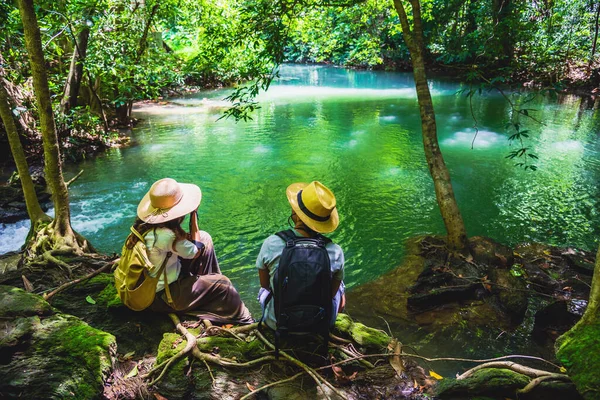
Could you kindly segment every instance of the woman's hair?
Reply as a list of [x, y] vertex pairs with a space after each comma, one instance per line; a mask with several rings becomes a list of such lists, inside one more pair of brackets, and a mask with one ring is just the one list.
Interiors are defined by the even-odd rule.
[[[174, 232], [176, 237], [175, 241], [183, 240], [187, 238], [186, 232], [182, 229], [181, 224], [184, 217], [180, 217], [175, 219], [160, 223], [155, 224], [147, 223], [137, 217], [132, 227], [137, 231], [143, 236], [147, 232], [150, 230], [160, 228], [167, 228]], [[127, 239], [126, 244], [127, 248], [132, 248], [140, 240], [137, 236], [132, 233], [131, 232]]]

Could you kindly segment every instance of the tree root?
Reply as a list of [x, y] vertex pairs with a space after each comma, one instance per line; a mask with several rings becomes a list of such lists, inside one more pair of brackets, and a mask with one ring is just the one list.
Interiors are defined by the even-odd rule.
[[567, 381], [571, 381], [571, 378], [564, 374], [552, 373], [548, 371], [535, 369], [512, 362], [502, 362], [499, 361], [495, 362], [491, 362], [479, 365], [467, 371], [455, 379], [459, 380], [466, 379], [474, 374], [478, 370], [489, 368], [497, 368], [508, 369], [526, 376], [533, 378], [524, 388], [517, 390], [517, 393], [522, 394], [529, 393], [542, 382], [549, 379]]
[[270, 383], [258, 388], [253, 390], [249, 393], [241, 397], [240, 400], [245, 400], [257, 393], [266, 389], [274, 386], [292, 381], [306, 373], [306, 371], [302, 371], [304, 372], [297, 373], [297, 374], [285, 379]]
[[114, 264], [108, 261], [104, 266], [82, 277], [66, 283], [60, 286], [52, 291], [48, 293], [43, 293], [43, 297], [46, 301], [50, 301], [51, 298], [58, 293], [76, 284], [89, 279], [105, 271]]
[[164, 362], [154, 367], [141, 377], [146, 378], [150, 376], [159, 370], [161, 371], [158, 377], [150, 382], [149, 386], [156, 384], [164, 375], [168, 369], [171, 364], [191, 351], [196, 347], [196, 337], [192, 334], [184, 327], [176, 314], [170, 313], [168, 315], [171, 319], [175, 325], [176, 329], [183, 335], [184, 335], [187, 342], [185, 347], [173, 356]]
[[557, 374], [553, 373], [553, 374], [543, 376], [533, 379], [523, 388], [517, 390], [517, 393], [522, 394], [528, 393], [532, 390], [543, 381], [552, 379], [556, 380], [571, 381], [571, 380], [567, 375], [561, 374]]
[[[346, 399], [343, 393], [342, 393], [330, 383], [325, 379], [319, 375], [316, 371], [300, 361], [284, 352], [285, 351], [280, 351], [280, 354], [288, 361], [297, 366], [301, 368], [313, 378], [325, 396], [325, 397], [329, 399], [328, 393], [326, 391], [324, 386], [328, 387], [336, 394], [342, 399]], [[268, 341], [258, 330], [256, 333], [257, 337], [271, 349], [275, 350], [275, 346]]]

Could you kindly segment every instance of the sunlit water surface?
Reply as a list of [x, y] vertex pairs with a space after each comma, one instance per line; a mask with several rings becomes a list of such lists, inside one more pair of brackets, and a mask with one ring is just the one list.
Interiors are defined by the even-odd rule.
[[[221, 120], [224, 91], [213, 91], [173, 100], [175, 105], [141, 107], [134, 114], [143, 121], [133, 130], [134, 146], [113, 150], [95, 159], [66, 168], [67, 178], [83, 168], [85, 172], [71, 187], [73, 226], [103, 252], [118, 252], [135, 215], [137, 203], [155, 180], [165, 177], [200, 185], [204, 196], [199, 211], [201, 228], [212, 234], [223, 271], [231, 278], [254, 313], [258, 312], [254, 297], [259, 285], [254, 263], [263, 238], [286, 227], [290, 211], [284, 192], [290, 182], [320, 180], [336, 193], [341, 222], [332, 238], [343, 247], [346, 257], [346, 281], [349, 288], [377, 277], [398, 265], [404, 256], [403, 241], [421, 233], [444, 233], [423, 151], [416, 95], [411, 74], [357, 71], [318, 66], [284, 66], [281, 79], [259, 98], [261, 107], [249, 123]], [[437, 118], [439, 141], [452, 176], [454, 189], [469, 235], [485, 235], [509, 244], [530, 240], [591, 250], [597, 246], [600, 229], [599, 179], [600, 123], [599, 111], [580, 107], [580, 98], [569, 97], [562, 100], [538, 99], [530, 107], [542, 125], [523, 118], [523, 125], [531, 131], [526, 143], [539, 157], [537, 172], [524, 171], [505, 158], [511, 150], [507, 138], [512, 132], [506, 128], [510, 111], [506, 101], [496, 93], [473, 97], [473, 118], [467, 97], [455, 94], [461, 88], [457, 83], [435, 80], [430, 83]], [[28, 226], [20, 222], [0, 229], [0, 253], [19, 248]]]

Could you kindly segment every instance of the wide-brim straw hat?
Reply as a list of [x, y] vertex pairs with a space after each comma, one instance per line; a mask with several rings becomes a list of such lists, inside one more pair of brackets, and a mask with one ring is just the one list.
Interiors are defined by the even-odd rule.
[[140, 202], [137, 209], [137, 216], [145, 222], [154, 224], [166, 222], [183, 216], [197, 209], [200, 204], [202, 196], [200, 188], [194, 184], [179, 183], [173, 179], [169, 178], [164, 178], [155, 182]]
[[301, 220], [311, 229], [320, 233], [329, 233], [334, 231], [337, 227], [339, 223], [339, 217], [336, 205], [336, 199], [333, 193], [324, 185], [316, 180], [310, 183], [294, 183], [288, 186], [286, 193], [289, 202], [292, 208]]

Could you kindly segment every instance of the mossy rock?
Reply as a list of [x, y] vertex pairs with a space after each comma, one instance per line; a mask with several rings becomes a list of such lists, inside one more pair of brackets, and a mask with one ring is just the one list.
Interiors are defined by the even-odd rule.
[[[91, 325], [114, 335], [119, 343], [119, 352], [123, 354], [134, 352], [134, 357], [140, 357], [145, 354], [155, 352], [156, 348], [161, 341], [164, 333], [173, 331], [173, 326], [168, 316], [149, 311], [135, 312], [124, 306], [118, 297], [114, 284], [113, 274], [102, 273], [87, 281], [82, 282], [56, 295], [52, 300], [52, 305], [63, 312], [78, 316]], [[92, 302], [85, 300], [89, 297]]]
[[445, 379], [439, 382], [435, 391], [436, 398], [443, 399], [494, 399], [503, 400], [507, 398], [518, 398], [522, 400], [546, 400], [550, 398], [576, 400], [580, 399], [573, 385], [567, 382], [555, 381], [544, 381], [534, 388], [531, 392], [517, 395], [517, 390], [522, 389], [530, 382], [531, 378], [508, 369], [494, 368], [477, 370], [473, 375], [468, 378], [460, 380], [452, 379]]
[[3, 318], [37, 316], [48, 316], [53, 314], [52, 307], [40, 296], [29, 293], [21, 289], [12, 286], [0, 285], [0, 317]]
[[557, 358], [563, 366], [567, 368], [567, 373], [574, 383], [583, 398], [591, 400], [600, 398], [600, 379], [597, 377], [600, 370], [600, 323], [590, 324], [584, 324], [580, 323], [558, 339], [555, 345]]
[[[116, 347], [114, 336], [91, 327], [74, 316], [48, 313], [49, 305], [40, 297], [15, 288], [7, 291], [3, 286], [5, 297], [12, 297], [11, 301], [3, 301], [3, 315], [15, 316], [3, 322], [11, 324], [11, 331], [0, 343], [1, 362], [0, 369], [0, 392], [8, 397], [32, 399], [63, 398], [88, 399], [100, 398], [104, 382], [111, 370]], [[31, 310], [24, 309], [24, 304], [31, 306]], [[13, 309], [8, 308], [10, 304], [14, 305]], [[13, 300], [20, 299], [22, 304]]]
[[350, 337], [354, 341], [365, 348], [379, 350], [385, 349], [390, 342], [391, 338], [385, 333], [379, 330], [367, 326], [361, 323], [355, 322], [346, 314], [339, 313], [337, 317], [335, 325], [336, 330]]
[[[190, 365], [187, 356], [179, 359], [171, 365], [162, 379], [158, 382], [157, 387], [160, 393], [167, 398], [172, 399], [177, 399], [186, 398], [190, 391], [192, 382], [185, 372], [186, 368]], [[162, 340], [159, 345], [157, 350], [156, 365], [157, 365], [170, 358], [176, 354], [184, 348], [186, 344], [186, 340], [181, 340], [181, 335], [174, 333], [165, 333]], [[190, 333], [197, 334], [197, 330], [190, 330]]]

